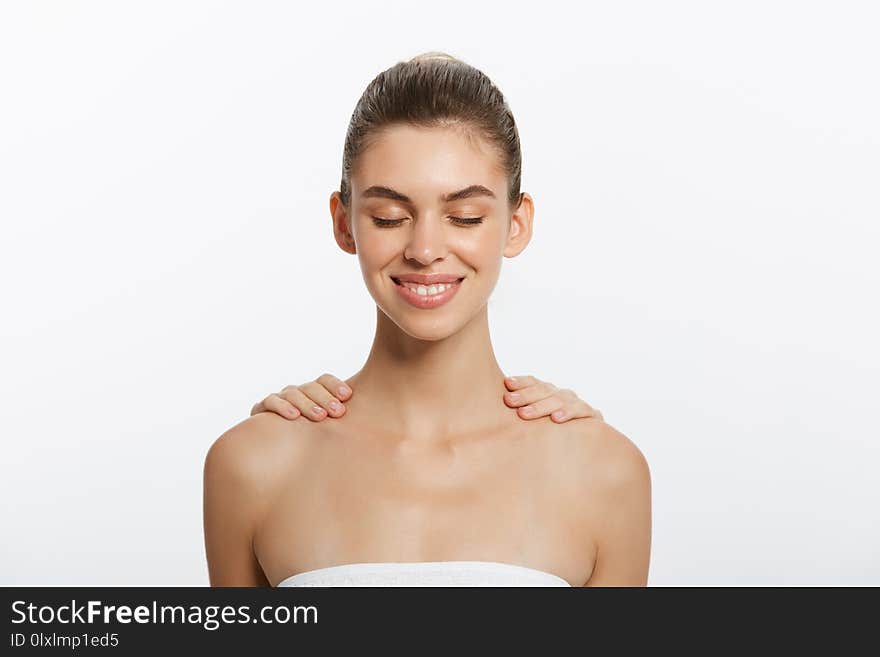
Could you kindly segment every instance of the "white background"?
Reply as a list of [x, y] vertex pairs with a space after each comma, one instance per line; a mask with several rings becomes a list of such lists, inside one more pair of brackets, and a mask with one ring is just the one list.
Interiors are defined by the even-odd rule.
[[880, 450], [877, 250], [880, 245], [880, 90], [877, 4], [840, 2], [612, 3], [235, 2], [4, 2], [0, 14], [0, 284], [2, 291], [0, 390], [0, 584], [206, 585], [201, 518], [203, 458], [210, 444], [269, 392], [331, 372], [346, 378], [362, 366], [372, 338], [375, 311], [354, 257], [341, 252], [332, 239], [327, 198], [338, 186], [345, 129], [360, 92], [378, 72], [428, 49], [448, 52], [485, 71], [504, 92], [519, 124], [524, 159], [523, 189], [536, 199], [534, 241], [520, 257], [506, 261], [489, 309], [494, 345], [506, 374], [532, 374], [577, 391], [641, 448], [652, 468], [654, 529], [649, 585], [880, 585]]

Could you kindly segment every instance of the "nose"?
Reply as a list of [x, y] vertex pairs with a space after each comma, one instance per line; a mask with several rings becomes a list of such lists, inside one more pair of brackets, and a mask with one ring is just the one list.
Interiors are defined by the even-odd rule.
[[442, 222], [435, 217], [423, 216], [413, 222], [413, 226], [409, 234], [404, 253], [404, 258], [418, 261], [424, 265], [429, 265], [437, 259], [445, 257], [447, 253], [446, 237], [443, 228]]

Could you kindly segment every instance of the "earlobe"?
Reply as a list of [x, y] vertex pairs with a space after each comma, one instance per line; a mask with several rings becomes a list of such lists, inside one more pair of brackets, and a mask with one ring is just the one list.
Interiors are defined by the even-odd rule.
[[356, 245], [350, 233], [351, 232], [345, 232], [345, 249], [347, 253], [353, 254], [357, 254]]
[[346, 252], [352, 254], [356, 254], [356, 246], [348, 224], [347, 219], [343, 218], [341, 222], [341, 227], [334, 230], [334, 231], [338, 245]]

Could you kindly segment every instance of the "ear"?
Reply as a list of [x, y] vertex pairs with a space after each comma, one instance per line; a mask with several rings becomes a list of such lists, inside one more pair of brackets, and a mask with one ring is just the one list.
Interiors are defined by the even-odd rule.
[[530, 241], [532, 234], [532, 229], [534, 210], [534, 205], [532, 199], [528, 193], [522, 193], [519, 204], [512, 214], [508, 234], [503, 253], [504, 257], [514, 257], [523, 251]]
[[351, 230], [351, 223], [349, 219], [347, 210], [341, 200], [339, 192], [335, 191], [331, 195], [329, 203], [333, 227], [334, 236], [338, 245], [346, 252], [352, 254], [356, 254], [356, 248], [354, 239]]

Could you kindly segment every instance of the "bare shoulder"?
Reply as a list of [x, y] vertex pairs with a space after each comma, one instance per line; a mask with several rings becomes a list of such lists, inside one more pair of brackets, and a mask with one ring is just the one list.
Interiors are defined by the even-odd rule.
[[249, 417], [226, 431], [210, 446], [205, 459], [205, 480], [220, 480], [226, 485], [253, 493], [268, 494], [275, 485], [290, 475], [290, 471], [303, 456], [308, 443], [305, 437], [307, 423], [287, 420], [273, 413], [265, 412]]
[[571, 445], [570, 455], [582, 472], [590, 474], [591, 481], [612, 489], [616, 487], [640, 483], [650, 482], [650, 470], [646, 457], [633, 440], [608, 423], [596, 418], [574, 419], [565, 425]]
[[646, 457], [633, 440], [611, 425], [597, 418], [581, 418], [558, 425], [562, 440], [555, 441], [554, 468], [558, 480], [564, 487], [569, 506], [579, 514], [582, 521], [597, 528], [622, 513], [626, 507], [633, 509], [650, 505], [651, 487], [651, 473]]
[[215, 586], [252, 586], [267, 585], [268, 581], [253, 551], [253, 538], [261, 521], [284, 482], [293, 472], [304, 441], [296, 439], [303, 430], [296, 423], [270, 413], [261, 413], [246, 419], [225, 432], [210, 446], [205, 459], [203, 511], [206, 554], [211, 584]]
[[577, 506], [583, 510], [585, 525], [590, 527], [597, 556], [588, 586], [643, 586], [647, 583], [651, 544], [651, 474], [647, 460], [642, 452], [630, 438], [604, 421], [591, 418], [583, 421], [574, 420], [569, 428], [571, 440], [569, 450], [573, 457], [572, 471], [576, 474], [572, 488], [578, 495]]

